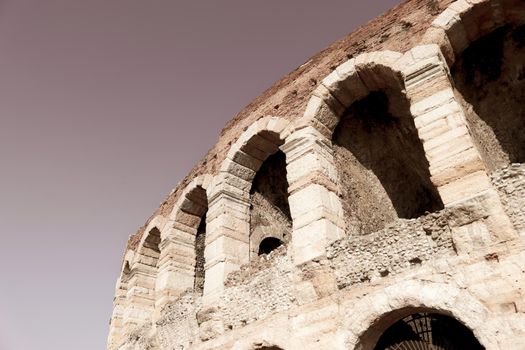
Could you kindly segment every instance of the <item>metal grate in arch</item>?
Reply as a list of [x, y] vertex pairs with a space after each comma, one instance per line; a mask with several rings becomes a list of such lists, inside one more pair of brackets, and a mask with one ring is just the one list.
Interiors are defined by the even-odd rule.
[[484, 350], [484, 348], [477, 340], [469, 329], [453, 318], [448, 316], [432, 313], [415, 313], [398, 321], [388, 328], [381, 336], [374, 350]]

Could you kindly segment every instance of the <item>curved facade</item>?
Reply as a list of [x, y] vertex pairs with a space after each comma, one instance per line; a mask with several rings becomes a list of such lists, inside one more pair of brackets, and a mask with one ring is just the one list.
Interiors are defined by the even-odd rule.
[[410, 349], [433, 344], [436, 348], [525, 349], [525, 137], [525, 3], [521, 0], [409, 0], [329, 47], [264, 93], [228, 124], [214, 148], [170, 194], [141, 230], [130, 238], [117, 283], [107, 349]]

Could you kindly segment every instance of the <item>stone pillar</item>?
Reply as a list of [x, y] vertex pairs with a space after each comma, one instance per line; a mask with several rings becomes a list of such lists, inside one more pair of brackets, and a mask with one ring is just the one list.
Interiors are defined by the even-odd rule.
[[343, 210], [337, 192], [338, 175], [335, 166], [330, 141], [312, 126], [308, 126], [293, 133], [286, 139], [286, 143], [281, 147], [287, 155], [287, 177], [289, 185], [289, 204], [293, 222], [292, 245], [294, 262], [298, 265], [315, 259], [322, 258], [325, 254], [327, 245], [343, 236], [344, 230]]
[[[451, 207], [475, 203], [481, 207], [487, 217], [487, 227], [497, 241], [504, 241], [515, 236], [514, 230], [507, 216], [504, 212], [496, 192], [491, 184], [481, 157], [472, 140], [464, 113], [460, 105], [456, 100], [447, 65], [437, 45], [416, 46], [406, 53], [397, 63], [405, 78], [406, 93], [411, 103], [411, 112], [428, 160], [431, 179], [439, 192], [445, 207]], [[469, 225], [469, 222], [460, 222], [459, 226]]]
[[137, 260], [132, 266], [130, 279], [128, 283], [127, 300], [127, 306], [124, 312], [124, 327], [128, 329], [132, 325], [137, 325], [152, 322], [153, 315], [155, 304], [155, 291], [156, 269]]
[[[165, 305], [179, 296], [185, 291], [194, 287], [195, 253], [195, 240], [196, 230], [195, 225], [187, 226], [179, 222], [169, 223], [172, 227], [164, 233], [160, 246], [160, 253], [158, 273], [155, 287], [156, 293], [156, 299], [155, 308], [159, 310]], [[196, 217], [195, 221], [201, 219]]]
[[227, 275], [249, 261], [249, 190], [243, 190], [231, 185], [228, 181], [243, 181], [227, 173], [222, 173], [213, 187], [217, 191], [210, 193], [205, 253], [205, 272], [204, 297], [223, 291], [225, 279]]

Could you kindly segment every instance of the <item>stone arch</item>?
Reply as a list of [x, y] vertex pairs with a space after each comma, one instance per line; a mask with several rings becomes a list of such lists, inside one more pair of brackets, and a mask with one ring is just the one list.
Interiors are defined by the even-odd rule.
[[129, 325], [132, 324], [138, 325], [152, 322], [155, 310], [156, 292], [156, 283], [158, 272], [158, 264], [160, 256], [160, 251], [161, 233], [166, 223], [166, 217], [159, 215], [150, 220], [147, 224], [135, 254], [131, 267], [130, 278], [128, 282], [127, 299], [127, 304], [124, 316], [124, 323]]
[[259, 227], [251, 234], [250, 241], [250, 252], [252, 256], [260, 255], [259, 252], [261, 243], [266, 239], [271, 238], [279, 240], [281, 244], [284, 243], [284, 236], [282, 232], [269, 230], [265, 227]]
[[405, 93], [405, 78], [400, 66], [405, 58], [402, 54], [390, 51], [378, 51], [363, 54], [340, 65], [322, 81], [310, 100], [302, 122], [314, 127], [332, 143], [334, 150], [334, 159], [339, 175], [342, 200], [346, 220], [345, 227], [348, 233], [366, 234], [382, 229], [386, 224], [398, 218], [415, 218], [427, 212], [436, 211], [444, 207], [436, 187], [432, 181], [428, 161], [413, 118], [409, 97]]
[[259, 119], [247, 128], [244, 132], [230, 148], [225, 159], [221, 165], [218, 175], [214, 179], [210, 191], [209, 199], [208, 228], [209, 233], [206, 238], [206, 247], [205, 251], [206, 268], [205, 294], [221, 289], [227, 274], [250, 260], [249, 238], [250, 234], [250, 213], [252, 184], [257, 173], [266, 160], [280, 150], [286, 138], [291, 133], [291, 123], [284, 119], [270, 116]]
[[161, 244], [161, 253], [159, 267], [159, 273], [156, 286], [157, 292], [157, 308], [159, 309], [168, 302], [175, 299], [186, 290], [192, 289], [198, 293], [202, 293], [204, 277], [204, 242], [206, 234], [206, 214], [208, 210], [208, 201], [207, 190], [212, 180], [212, 175], [204, 174], [193, 179], [185, 188], [180, 195], [169, 216], [169, 223], [163, 233]]
[[347, 330], [345, 337], [346, 348], [358, 350], [367, 349], [375, 345], [381, 334], [394, 322], [415, 312], [432, 312], [449, 316], [454, 318], [471, 330], [481, 345], [488, 349], [495, 347], [498, 330], [493, 328], [489, 321], [490, 315], [488, 309], [476, 298], [466, 290], [450, 284], [411, 280], [397, 283], [386, 288], [369, 294], [352, 306], [353, 313], [343, 320], [343, 328]]
[[458, 97], [463, 106], [474, 141], [488, 170], [492, 171], [512, 163], [525, 163], [525, 137], [521, 131], [525, 126], [525, 109], [522, 102], [525, 97], [525, 29], [525, 7], [522, 1], [506, 0], [471, 1], [461, 0], [450, 5], [433, 23], [427, 34], [427, 40], [435, 40], [441, 43], [442, 50], [446, 51], [453, 81], [458, 92]]
[[435, 43], [439, 45], [451, 68], [459, 55], [472, 43], [501, 27], [508, 24], [523, 24], [525, 21], [525, 12], [523, 9], [523, 2], [519, 0], [457, 0], [451, 4], [432, 22], [431, 26], [426, 32], [422, 40], [423, 43]]

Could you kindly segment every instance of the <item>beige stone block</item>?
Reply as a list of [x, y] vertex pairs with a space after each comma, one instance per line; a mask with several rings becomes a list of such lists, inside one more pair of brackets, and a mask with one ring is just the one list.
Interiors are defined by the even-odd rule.
[[479, 221], [477, 221], [461, 226], [451, 228], [454, 244], [458, 254], [467, 254], [483, 247], [489, 246], [491, 243], [490, 233], [489, 233], [488, 229], [484, 223]]
[[453, 129], [448, 125], [446, 118], [441, 118], [418, 130], [418, 134], [420, 139], [424, 142], [434, 138]]
[[438, 188], [440, 195], [445, 206], [451, 206], [461, 201], [481, 193], [491, 188], [490, 180], [484, 171], [479, 171], [449, 183]]
[[[417, 117], [426, 113], [441, 106], [451, 102], [455, 100], [454, 92], [451, 88], [447, 88], [437, 92], [433, 95], [426, 98], [411, 105], [411, 114], [417, 118]], [[421, 124], [415, 124], [418, 128], [426, 125], [436, 119], [432, 119], [426, 122], [421, 121]]]
[[442, 144], [431, 149], [427, 149], [425, 143], [424, 146], [426, 155], [430, 165], [434, 164], [436, 162], [440, 162], [444, 160], [454, 156], [467, 150], [474, 147], [472, 140], [469, 135], [464, 135], [457, 138], [449, 140], [450, 142]]
[[399, 72], [394, 70], [396, 61], [402, 57], [403, 55], [397, 52], [389, 51], [374, 51], [376, 52], [364, 53], [356, 57], [355, 63], [356, 69], [361, 79], [370, 92], [383, 89], [387, 87], [401, 88], [401, 78]]
[[290, 205], [290, 209], [293, 220], [294, 219], [308, 212], [310, 212], [316, 208], [321, 207], [325, 208], [331, 212], [338, 213], [341, 207], [339, 203], [334, 203], [332, 198], [326, 188], [320, 185], [313, 184], [300, 190], [289, 196], [288, 200]]
[[222, 163], [220, 171], [222, 172], [231, 174], [240, 178], [246, 181], [251, 182], [255, 175], [255, 171], [251, 169], [241, 165], [229, 159], [227, 159]]
[[320, 97], [316, 96], [312, 96], [309, 101], [307, 105], [306, 109], [303, 115], [304, 120], [308, 121], [308, 125], [315, 125], [315, 123], [318, 123], [328, 130], [328, 132], [330, 135], [333, 131], [339, 120], [339, 114], [337, 113], [342, 113], [342, 110], [333, 110], [329, 104], [324, 100]]
[[472, 148], [464, 152], [458, 154], [441, 162], [441, 166], [438, 168], [435, 167], [430, 169], [432, 181], [436, 187], [439, 187], [473, 173], [480, 171], [485, 171], [484, 165], [476, 150]]
[[441, 100], [442, 103], [432, 106], [428, 105], [428, 107], [424, 113], [419, 114], [415, 115], [414, 122], [416, 127], [420, 130], [427, 132], [430, 127], [437, 122], [442, 121], [448, 122], [447, 118], [452, 115], [457, 115], [462, 113], [461, 108], [458, 103], [454, 100], [452, 96], [448, 95], [450, 98]]
[[328, 157], [324, 157], [318, 153], [313, 152], [311, 153], [307, 153], [293, 162], [287, 165], [287, 178], [289, 186], [293, 186], [302, 179], [310, 176], [313, 174], [321, 174], [334, 183], [338, 183], [338, 173], [331, 155]]
[[344, 233], [343, 230], [328, 220], [322, 219], [294, 231], [292, 237], [292, 244], [293, 260], [296, 265], [300, 265], [308, 261], [326, 256], [326, 246], [332, 242], [342, 237]]
[[465, 125], [464, 127], [458, 127], [444, 133], [435, 137], [424, 142], [424, 147], [427, 152], [434, 149], [445, 144], [453, 143], [458, 139], [466, 136], [470, 138], [469, 133]]

